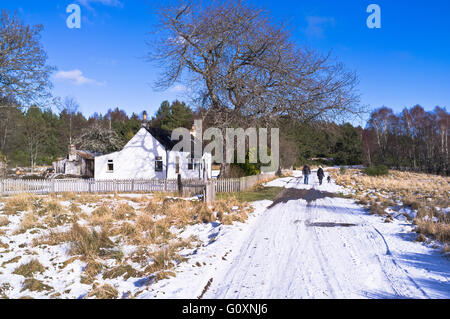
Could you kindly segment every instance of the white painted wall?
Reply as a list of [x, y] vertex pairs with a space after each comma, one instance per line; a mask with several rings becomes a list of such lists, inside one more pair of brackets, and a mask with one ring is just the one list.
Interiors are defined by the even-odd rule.
[[[178, 157], [180, 161], [180, 173], [183, 179], [192, 178], [194, 179], [203, 178], [203, 163], [206, 163], [207, 175], [207, 179], [212, 177], [211, 169], [212, 165], [211, 160], [211, 154], [207, 153], [203, 156], [202, 164], [197, 170], [188, 170], [188, 159], [189, 153], [185, 152], [166, 152], [165, 148], [143, 127], [138, 132], [125, 146], [121, 151], [101, 156], [95, 157], [95, 180], [132, 179], [165, 179], [163, 178], [173, 179], [177, 179], [176, 166], [176, 158]], [[155, 172], [155, 163], [156, 157], [162, 157], [163, 165], [163, 172]], [[114, 172], [108, 172], [108, 160], [112, 160], [114, 164]]]
[[189, 170], [189, 162], [190, 154], [187, 152], [174, 152], [170, 151], [168, 154], [169, 158], [168, 165], [168, 179], [177, 179], [176, 166], [176, 159], [178, 156], [180, 163], [180, 174], [183, 179], [203, 179], [203, 167], [205, 164], [208, 179], [212, 178], [212, 170], [211, 172], [212, 164], [212, 157], [210, 153], [205, 153], [200, 161], [200, 165], [196, 168], [195, 165], [193, 170]]
[[[162, 179], [166, 177], [166, 152], [164, 148], [145, 128], [141, 128], [138, 132], [125, 146], [121, 151], [102, 156], [95, 157], [95, 180], [101, 180], [124, 179], [153, 179], [155, 178]], [[163, 172], [155, 172], [155, 160], [158, 156], [162, 157], [163, 163]], [[114, 168], [114, 172], [108, 172], [108, 160], [113, 160]]]

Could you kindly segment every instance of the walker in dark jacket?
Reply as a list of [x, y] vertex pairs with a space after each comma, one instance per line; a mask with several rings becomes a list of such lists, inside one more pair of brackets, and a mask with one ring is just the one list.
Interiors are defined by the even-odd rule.
[[324, 172], [321, 166], [319, 166], [319, 168], [317, 172], [317, 175], [319, 180], [319, 184], [322, 185], [322, 181], [325, 176]]
[[309, 175], [311, 174], [311, 170], [309, 166], [307, 165], [306, 164], [303, 168], [302, 173], [303, 171], [304, 180], [304, 184], [308, 184], [309, 180]]

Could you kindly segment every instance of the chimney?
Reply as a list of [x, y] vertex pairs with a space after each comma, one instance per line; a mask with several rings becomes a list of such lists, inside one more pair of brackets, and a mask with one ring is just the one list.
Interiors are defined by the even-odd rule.
[[74, 144], [70, 144], [69, 147], [69, 153], [67, 159], [70, 161], [75, 161], [77, 158], [76, 152], [76, 148]]
[[145, 111], [143, 112], [143, 116], [142, 127], [148, 128], [146, 127], [148, 127], [147, 112]]
[[195, 124], [193, 125], [192, 126], [190, 133], [194, 138], [197, 138], [197, 133]]
[[70, 144], [69, 147], [69, 155], [75, 155], [76, 153], [76, 148], [74, 144]]

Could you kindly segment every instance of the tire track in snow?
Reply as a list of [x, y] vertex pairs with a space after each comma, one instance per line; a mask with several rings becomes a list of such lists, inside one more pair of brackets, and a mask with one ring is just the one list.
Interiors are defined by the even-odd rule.
[[[307, 204], [305, 200], [299, 199], [280, 203], [264, 212], [242, 245], [240, 250], [218, 275], [205, 297], [210, 298], [351, 298], [370, 297], [377, 294], [394, 295], [401, 298], [424, 298], [429, 297], [396, 261], [389, 248], [387, 241], [379, 230], [364, 221], [357, 208], [348, 200], [327, 197]], [[306, 187], [301, 184], [301, 179], [289, 183], [289, 188], [303, 188], [316, 189], [319, 185], [313, 181], [312, 185]], [[345, 224], [356, 224], [356, 227], [315, 227], [310, 225], [325, 225], [328, 223]]]

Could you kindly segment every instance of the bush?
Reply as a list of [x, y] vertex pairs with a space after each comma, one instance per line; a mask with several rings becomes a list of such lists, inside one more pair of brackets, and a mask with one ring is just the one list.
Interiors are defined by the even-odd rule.
[[343, 166], [341, 166], [340, 169], [340, 174], [345, 174], [347, 172], [347, 168]]
[[389, 169], [384, 165], [379, 165], [377, 166], [372, 166], [366, 167], [363, 171], [366, 175], [371, 176], [381, 176], [388, 175], [389, 173]]

